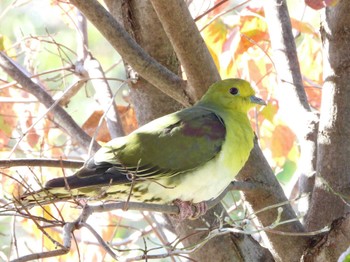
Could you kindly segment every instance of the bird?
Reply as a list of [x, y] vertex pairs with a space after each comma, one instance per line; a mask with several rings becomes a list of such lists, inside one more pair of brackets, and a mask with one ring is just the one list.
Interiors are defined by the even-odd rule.
[[250, 109], [256, 105], [266, 105], [264, 100], [255, 96], [255, 91], [247, 80], [236, 78], [230, 78], [213, 83], [200, 100], [192, 106], [156, 119], [148, 123], [125, 136], [113, 139], [100, 148], [76, 173], [70, 176], [55, 178], [48, 181], [41, 190], [22, 194], [21, 201], [37, 204], [44, 204], [71, 199], [72, 197], [89, 199], [100, 198], [112, 199], [120, 201], [135, 201], [147, 203], [174, 204], [180, 208], [179, 220], [190, 219], [196, 219], [207, 211], [206, 201], [214, 199], [219, 196], [232, 181], [245, 164], [253, 147], [254, 133], [247, 114]]

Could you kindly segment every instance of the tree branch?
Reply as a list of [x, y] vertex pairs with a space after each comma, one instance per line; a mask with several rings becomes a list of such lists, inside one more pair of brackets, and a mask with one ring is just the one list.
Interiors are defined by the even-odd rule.
[[308, 248], [304, 255], [304, 262], [329, 261], [340, 261], [344, 262], [347, 261], [344, 257], [340, 260], [341, 253], [347, 250], [349, 255], [350, 233], [350, 212], [343, 217], [339, 218], [332, 222], [329, 232], [321, 238], [317, 239], [317, 245], [316, 243], [312, 246]]
[[70, 0], [70, 2], [76, 6], [95, 26], [101, 33], [127, 62], [133, 66], [138, 73], [142, 75], [145, 79], [158, 88], [163, 92], [167, 94], [185, 106], [189, 106], [194, 100], [193, 98], [189, 98], [185, 93], [186, 83], [175, 74], [160, 64], [143, 50], [130, 36], [125, 30], [112, 16], [104, 7], [95, 0]]
[[42, 159], [16, 159], [4, 160], [0, 160], [0, 168], [7, 168], [19, 166], [39, 166], [44, 167], [44, 166], [48, 167], [69, 168], [79, 168], [83, 166], [84, 162], [82, 161], [67, 160], [53, 159], [46, 159], [40, 158]]
[[84, 68], [88, 74], [95, 91], [97, 101], [105, 112], [105, 118], [107, 125], [109, 131], [112, 138], [120, 137], [125, 135], [120, 117], [115, 103], [114, 96], [107, 80], [100, 64], [98, 60], [88, 55], [84, 62]]
[[186, 5], [185, 1], [181, 0], [173, 0], [169, 1], [157, 0], [150, 0], [160, 20], [167, 35], [171, 42], [185, 72], [190, 86], [191, 97], [195, 97], [196, 100], [200, 99], [207, 89], [209, 85], [221, 79], [215, 64], [203, 39], [200, 34], [198, 29]]
[[[309, 194], [308, 199], [305, 199], [302, 207], [308, 206], [308, 202], [311, 200], [314, 183], [314, 178], [316, 169], [317, 149], [318, 115], [311, 111], [307, 98], [302, 79], [294, 37], [292, 32], [292, 28], [287, 5], [285, 0], [269, 0], [264, 2], [265, 17], [268, 27], [271, 41], [273, 60], [278, 79], [279, 87], [276, 91], [276, 96], [279, 101], [279, 108], [284, 120], [297, 136], [301, 149], [301, 154], [298, 165], [299, 180], [296, 187], [298, 192], [293, 192], [296, 194]], [[292, 111], [290, 105], [294, 105]]]
[[94, 87], [96, 99], [105, 113], [105, 118], [109, 132], [110, 132], [111, 138], [114, 138], [125, 135], [122, 125], [118, 110], [117, 109], [112, 91], [108, 82], [106, 79], [105, 74], [99, 61], [91, 55], [88, 51], [88, 44], [87, 21], [84, 15], [77, 9], [77, 26], [76, 30], [78, 35], [77, 40], [78, 43], [77, 48], [78, 59], [83, 61], [83, 70], [85, 70], [90, 79], [92, 86]]
[[303, 113], [306, 113], [311, 111], [303, 85], [297, 53], [289, 14], [285, 0], [268, 0], [264, 2], [264, 9], [266, 14], [265, 18], [267, 22], [270, 36], [275, 67], [278, 76], [282, 91], [284, 96], [293, 101], [293, 108]]

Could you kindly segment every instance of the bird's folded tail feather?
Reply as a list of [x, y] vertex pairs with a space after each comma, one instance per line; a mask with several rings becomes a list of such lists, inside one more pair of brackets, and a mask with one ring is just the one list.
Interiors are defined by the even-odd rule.
[[101, 199], [106, 189], [107, 188], [112, 185], [128, 184], [131, 182], [125, 175], [121, 175], [119, 171], [114, 169], [112, 165], [97, 166], [91, 167], [91, 165], [88, 167], [83, 167], [75, 174], [71, 176], [56, 178], [47, 182], [43, 188], [37, 191], [33, 191], [23, 194], [17, 201], [24, 205], [44, 205], [60, 201], [63, 201], [71, 199], [84, 198], [97, 198]]

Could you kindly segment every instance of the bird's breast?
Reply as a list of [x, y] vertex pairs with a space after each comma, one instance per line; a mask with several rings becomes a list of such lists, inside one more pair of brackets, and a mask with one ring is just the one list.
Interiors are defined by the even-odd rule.
[[248, 158], [253, 145], [253, 132], [248, 120], [238, 125], [234, 124], [227, 128], [226, 138], [219, 153], [211, 160], [202, 166], [192, 171], [180, 174], [173, 177], [160, 179], [155, 182], [151, 182], [147, 185], [148, 191], [157, 199], [161, 199], [165, 202], [170, 202], [176, 199], [180, 199], [184, 201], [192, 201], [196, 203], [209, 200], [217, 197], [233, 181], [235, 177], [244, 165]]

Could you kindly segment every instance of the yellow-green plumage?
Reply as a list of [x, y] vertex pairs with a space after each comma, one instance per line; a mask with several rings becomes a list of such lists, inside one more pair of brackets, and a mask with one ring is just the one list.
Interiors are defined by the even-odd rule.
[[56, 200], [64, 200], [73, 196], [86, 197], [91, 197], [103, 195], [113, 199], [125, 201], [131, 193], [130, 200], [135, 201], [162, 203], [169, 203], [175, 200], [188, 201], [197, 203], [217, 197], [231, 182], [246, 162], [253, 145], [253, 139], [254, 135], [247, 114], [248, 110], [255, 104], [264, 104], [263, 100], [256, 98], [254, 91], [248, 82], [240, 79], [228, 79], [217, 82], [211, 86], [201, 100], [191, 107], [165, 116], [157, 119], [136, 130], [127, 136], [114, 139], [101, 148], [85, 165], [72, 176], [65, 179], [59, 178], [49, 181], [43, 190], [23, 196], [22, 200], [44, 203], [48, 201], [45, 196], [49, 192]]

